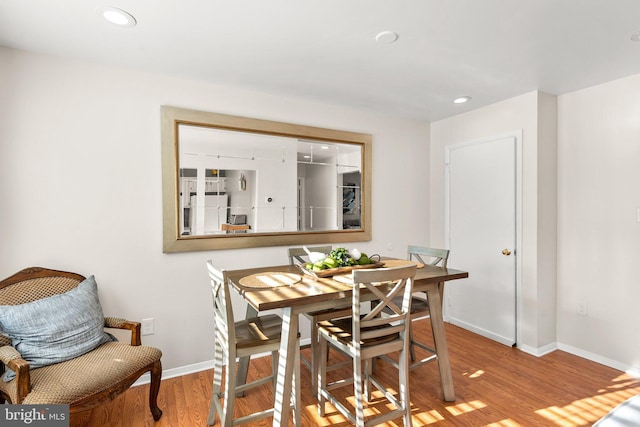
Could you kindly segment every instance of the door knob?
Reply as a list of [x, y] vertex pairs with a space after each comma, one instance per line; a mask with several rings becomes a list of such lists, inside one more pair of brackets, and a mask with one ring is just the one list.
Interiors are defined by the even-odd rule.
[[511, 251], [510, 250], [505, 248], [502, 252], [503, 255], [507, 256], [511, 255]]

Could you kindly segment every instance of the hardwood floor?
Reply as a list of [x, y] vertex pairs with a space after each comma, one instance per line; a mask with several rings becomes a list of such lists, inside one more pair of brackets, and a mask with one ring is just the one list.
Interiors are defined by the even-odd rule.
[[[413, 420], [415, 426], [463, 426], [467, 427], [488, 426], [589, 426], [622, 401], [640, 392], [640, 381], [614, 369], [559, 351], [538, 358], [494, 342], [446, 323], [453, 378], [456, 391], [456, 402], [443, 402], [436, 363], [431, 363], [412, 371], [410, 379]], [[161, 420], [154, 424], [148, 406], [148, 385], [133, 388], [106, 405], [71, 418], [71, 425], [87, 427], [132, 427], [153, 426], [190, 427], [206, 425], [212, 378], [212, 369], [190, 375], [163, 380], [159, 396], [159, 405], [163, 412]], [[301, 376], [302, 386], [303, 426], [346, 426], [351, 425], [328, 404], [325, 418], [318, 418], [315, 399], [311, 398], [309, 373], [303, 366]], [[248, 392], [246, 397], [237, 400], [236, 410], [240, 413], [270, 405], [272, 389], [269, 385]], [[258, 370], [271, 370], [270, 358], [252, 360], [249, 376], [256, 375]], [[388, 374], [390, 385], [397, 384], [397, 374], [390, 366], [379, 361], [378, 368], [381, 373]], [[420, 331], [428, 328], [428, 321], [423, 320], [425, 328], [414, 328], [420, 339], [428, 342], [430, 338]], [[255, 426], [271, 426], [270, 418], [250, 425]], [[388, 423], [389, 426], [401, 425], [401, 420], [396, 420], [398, 424]], [[351, 389], [346, 387], [345, 394]]]

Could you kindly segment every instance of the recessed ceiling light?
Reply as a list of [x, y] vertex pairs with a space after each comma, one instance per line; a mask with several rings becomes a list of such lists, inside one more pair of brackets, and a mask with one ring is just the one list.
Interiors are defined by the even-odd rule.
[[118, 26], [125, 27], [134, 27], [137, 23], [136, 19], [129, 13], [123, 10], [113, 7], [105, 7], [100, 9], [100, 13], [104, 19], [113, 24]]
[[452, 101], [456, 104], [462, 104], [470, 101], [471, 99], [471, 97], [467, 96], [463, 96], [455, 99]]
[[640, 31], [636, 32], [637, 33], [632, 34], [630, 39], [637, 42], [640, 41]]
[[378, 43], [385, 44], [390, 44], [395, 42], [398, 40], [399, 36], [398, 34], [392, 31], [384, 31], [379, 33], [378, 33], [375, 38]]

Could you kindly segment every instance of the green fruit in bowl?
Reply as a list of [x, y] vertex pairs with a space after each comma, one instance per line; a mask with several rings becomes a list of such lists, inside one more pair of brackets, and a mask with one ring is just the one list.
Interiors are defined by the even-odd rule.
[[371, 260], [369, 258], [366, 254], [361, 254], [361, 256], [359, 260], [358, 259], [358, 264], [363, 265], [371, 264]]
[[329, 268], [336, 268], [340, 265], [338, 265], [338, 261], [336, 259], [329, 257], [327, 257], [323, 262], [326, 267]]

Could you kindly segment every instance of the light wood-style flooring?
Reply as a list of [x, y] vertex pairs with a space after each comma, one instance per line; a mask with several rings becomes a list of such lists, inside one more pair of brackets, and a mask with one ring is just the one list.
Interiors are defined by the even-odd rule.
[[[456, 398], [455, 402], [443, 402], [436, 363], [430, 363], [411, 372], [410, 386], [414, 426], [458, 426], [467, 427], [490, 426], [590, 426], [619, 403], [640, 392], [640, 381], [616, 370], [561, 351], [556, 351], [539, 358], [497, 343], [446, 323], [446, 327]], [[212, 378], [212, 369], [180, 377], [163, 380], [159, 396], [159, 405], [163, 411], [162, 419], [155, 424], [148, 409], [148, 385], [134, 387], [107, 405], [72, 417], [71, 425], [75, 427], [131, 427], [154, 426], [187, 427], [206, 426]], [[303, 415], [303, 426], [346, 426], [351, 425], [329, 405], [325, 418], [318, 417], [316, 400], [311, 396], [309, 372], [303, 366], [301, 370]], [[247, 392], [246, 397], [236, 400], [238, 413], [270, 405], [272, 388], [268, 385]], [[250, 376], [271, 369], [270, 358], [266, 357], [251, 361]], [[397, 384], [397, 371], [380, 361], [377, 367], [388, 379], [390, 385]], [[423, 331], [428, 328], [428, 320], [421, 320], [425, 325], [414, 329], [420, 340], [430, 341]], [[270, 418], [250, 425], [257, 426], [271, 426]], [[374, 409], [385, 411], [382, 400]], [[398, 424], [388, 423], [389, 426], [401, 425], [401, 420], [395, 420]]]

